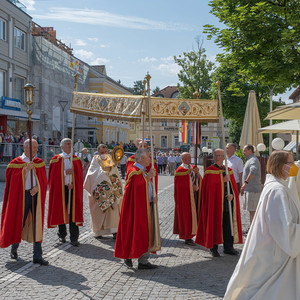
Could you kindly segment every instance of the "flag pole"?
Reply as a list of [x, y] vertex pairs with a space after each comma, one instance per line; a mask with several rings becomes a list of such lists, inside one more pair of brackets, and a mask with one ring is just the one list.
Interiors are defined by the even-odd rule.
[[[221, 83], [222, 82], [218, 81], [216, 83], [218, 89], [218, 93], [220, 112], [220, 119], [222, 131], [222, 135], [223, 145], [225, 149], [225, 140], [224, 122], [222, 105], [220, 87]], [[232, 210], [231, 201], [228, 201], [229, 210], [230, 222], [231, 231], [231, 235], [234, 236], [233, 225]], [[225, 165], [226, 175], [230, 174], [229, 173], [228, 170], [228, 166], [227, 157], [225, 154], [225, 150], [224, 151]], [[230, 191], [230, 185], [228, 180], [227, 182], [227, 192], [229, 195]]]

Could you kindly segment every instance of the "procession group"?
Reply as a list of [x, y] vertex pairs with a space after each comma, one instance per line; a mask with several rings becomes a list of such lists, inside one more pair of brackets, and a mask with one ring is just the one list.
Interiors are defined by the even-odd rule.
[[[72, 150], [72, 141], [66, 137], [61, 142], [62, 153], [54, 156], [51, 160], [47, 179], [44, 161], [36, 157], [38, 143], [34, 140], [25, 140], [24, 145], [24, 153], [10, 162], [6, 172], [6, 182], [1, 219], [0, 248], [11, 247], [11, 258], [17, 260], [19, 243], [23, 240], [33, 243], [33, 263], [48, 266], [49, 262], [43, 259], [41, 246], [43, 235], [45, 202], [47, 186], [49, 183], [49, 196], [47, 224], [48, 228], [58, 227], [57, 235], [60, 242], [65, 244], [67, 233], [66, 224], [69, 224], [70, 242], [75, 247], [79, 246], [79, 226], [83, 226], [83, 188], [88, 192], [91, 221], [91, 228], [96, 238], [111, 234], [116, 241], [114, 256], [124, 260], [126, 267], [133, 268], [133, 259], [138, 259], [138, 269], [153, 269], [159, 267], [149, 262], [150, 252], [153, 252], [153, 241], [157, 233], [153, 228], [153, 217], [152, 208], [157, 201], [158, 169], [156, 162], [152, 165], [149, 151], [142, 141], [138, 146], [138, 151], [127, 160], [125, 186], [123, 191], [122, 182], [115, 162], [104, 144], [99, 145], [84, 178], [81, 159], [75, 155], [71, 156]], [[223, 253], [230, 255], [239, 255], [238, 251], [234, 250], [233, 244], [243, 242], [240, 211], [239, 194], [245, 194], [245, 209], [249, 209], [251, 222], [256, 218], [263, 218], [251, 226], [247, 242], [255, 229], [263, 231], [256, 235], [267, 235], [270, 244], [271, 229], [260, 228], [262, 221], [266, 222], [264, 214], [268, 207], [264, 207], [262, 216], [255, 212], [257, 206], [266, 195], [260, 195], [262, 190], [260, 165], [254, 154], [253, 145], [245, 145], [243, 152], [247, 160], [244, 168], [242, 161], [234, 155], [236, 148], [234, 144], [227, 144], [226, 151], [228, 162], [232, 169], [224, 167], [225, 153], [223, 149], [215, 149], [213, 155], [214, 164], [207, 168], [202, 179], [198, 167], [191, 165], [191, 155], [185, 151], [181, 156], [182, 164], [176, 169], [174, 177], [174, 198], [175, 202], [173, 231], [187, 246], [201, 245], [208, 249], [213, 257], [219, 257], [218, 245], [223, 243]], [[272, 216], [268, 216], [278, 230], [275, 237], [287, 241], [285, 252], [292, 251], [294, 256], [299, 259], [300, 246], [295, 246], [295, 241], [300, 241], [299, 215], [288, 214], [285, 206], [285, 213], [278, 225]], [[285, 181], [294, 165], [292, 157], [288, 152], [279, 151], [279, 163], [276, 154], [270, 156], [269, 163], [275, 155], [275, 167], [268, 164], [268, 173], [282, 176]], [[247, 248], [243, 253], [233, 276], [246, 264], [242, 257], [257, 250]], [[265, 263], [254, 259], [253, 266], [259, 269]], [[277, 261], [283, 263], [285, 258], [282, 253], [278, 253]], [[238, 283], [250, 284], [247, 280], [243, 282], [239, 276]], [[255, 281], [258, 285], [256, 290], [260, 289], [261, 281]], [[244, 295], [239, 289], [233, 293]], [[281, 198], [281, 205], [287, 205]], [[249, 270], [248, 279], [253, 275]], [[232, 278], [231, 287], [236, 283]], [[299, 202], [297, 208], [300, 212]], [[294, 222], [295, 217], [299, 223]], [[235, 297], [227, 299], [239, 299]]]

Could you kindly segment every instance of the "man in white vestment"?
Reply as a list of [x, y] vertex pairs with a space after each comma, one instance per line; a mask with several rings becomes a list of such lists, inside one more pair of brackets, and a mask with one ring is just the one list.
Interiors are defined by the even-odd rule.
[[267, 166], [267, 175], [266, 180], [250, 230], [239, 261], [228, 284], [224, 300], [270, 300], [293, 300], [300, 299], [300, 205], [293, 192], [289, 189], [287, 180], [289, 172], [294, 163], [292, 155], [286, 151], [273, 151], [269, 158]]
[[84, 188], [88, 193], [91, 218], [91, 228], [96, 237], [100, 238], [104, 235], [112, 234], [115, 240], [117, 231], [122, 203], [122, 198], [123, 196], [121, 179], [118, 171], [111, 157], [108, 153], [107, 146], [101, 143], [98, 147], [98, 154], [93, 157], [92, 161], [87, 173], [84, 184]]

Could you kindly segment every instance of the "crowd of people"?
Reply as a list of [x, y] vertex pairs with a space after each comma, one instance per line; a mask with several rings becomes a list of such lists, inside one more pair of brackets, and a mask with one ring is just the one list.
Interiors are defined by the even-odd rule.
[[[296, 189], [290, 188], [291, 184], [296, 187], [298, 164], [294, 164], [292, 155], [286, 151], [274, 151], [268, 159], [266, 184], [262, 185], [260, 164], [255, 155], [253, 145], [244, 145], [243, 152], [246, 159], [245, 165], [235, 154], [236, 148], [235, 144], [227, 143], [225, 150], [215, 149], [213, 153], [213, 164], [206, 169], [202, 178], [198, 167], [193, 165], [191, 156], [187, 151], [180, 155], [159, 153], [152, 159], [145, 143], [139, 142], [135, 154], [121, 162], [121, 176], [117, 168], [117, 163], [109, 153], [108, 145], [102, 144], [98, 145], [96, 153], [89, 155], [86, 148], [82, 149], [80, 157], [72, 155], [72, 141], [66, 137], [60, 143], [62, 153], [52, 156], [47, 181], [44, 161], [37, 157], [38, 143], [35, 139], [24, 141], [24, 153], [7, 164], [6, 182], [1, 219], [0, 248], [11, 247], [11, 259], [18, 259], [18, 250], [21, 239], [33, 243], [33, 262], [42, 265], [50, 264], [42, 256], [44, 213], [47, 184], [49, 184], [49, 197], [47, 223], [49, 229], [57, 227], [58, 240], [62, 243], [66, 242], [68, 223], [69, 227], [71, 245], [79, 247], [79, 229], [83, 224], [83, 188], [88, 193], [91, 222], [91, 229], [98, 240], [105, 235], [111, 235], [116, 240], [114, 256], [123, 259], [127, 268], [133, 268], [135, 258], [138, 262], [138, 269], [153, 269], [159, 267], [149, 262], [150, 253], [160, 250], [159, 220], [157, 218], [157, 202], [158, 175], [164, 172], [164, 165], [168, 166], [169, 174], [174, 176], [174, 217], [173, 232], [188, 246], [192, 247], [198, 244], [206, 248], [214, 258], [220, 257], [219, 245], [223, 243], [223, 253], [230, 255], [239, 255], [233, 244], [243, 244], [240, 207], [240, 195], [245, 195], [244, 208], [249, 211], [251, 224], [243, 251], [228, 286], [225, 299], [282, 299], [288, 290], [291, 299], [297, 299], [299, 293], [297, 284], [299, 280], [297, 267], [300, 260], [300, 204]], [[32, 142], [32, 158], [28, 151]], [[124, 188], [121, 177], [126, 177]]]

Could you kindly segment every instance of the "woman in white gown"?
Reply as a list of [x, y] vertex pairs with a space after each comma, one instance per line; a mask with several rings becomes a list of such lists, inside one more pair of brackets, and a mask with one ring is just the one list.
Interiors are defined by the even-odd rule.
[[284, 299], [289, 300], [300, 299], [300, 206], [298, 201], [288, 187], [287, 179], [289, 171], [294, 162], [291, 154], [286, 151], [274, 151], [271, 155], [268, 161], [267, 168], [268, 175], [259, 202], [256, 213], [243, 249], [241, 256], [228, 285], [224, 300], [246, 300], [250, 299], [261, 300], [269, 299], [276, 300], [280, 300]]

